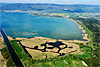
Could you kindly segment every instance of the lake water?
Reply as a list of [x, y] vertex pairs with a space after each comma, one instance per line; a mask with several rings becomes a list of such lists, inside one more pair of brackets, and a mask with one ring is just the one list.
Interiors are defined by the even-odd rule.
[[[6, 30], [7, 35], [10, 35], [12, 37], [18, 37], [33, 38], [35, 36], [39, 36], [51, 38], [58, 39], [68, 40], [72, 40], [76, 39], [79, 40], [83, 40], [83, 36], [81, 35], [84, 34], [80, 31], [83, 31], [77, 27], [79, 26], [74, 22], [71, 20], [66, 19], [62, 18], [53, 18], [45, 16], [34, 16], [30, 14], [24, 13], [12, 13], [8, 12], [10, 13], [1, 12], [1, 20], [0, 24], [1, 22], [1, 27], [4, 28], [5, 32]], [[37, 32], [37, 34], [31, 34], [30, 32]], [[19, 33], [21, 32], [27, 32], [29, 33]]]

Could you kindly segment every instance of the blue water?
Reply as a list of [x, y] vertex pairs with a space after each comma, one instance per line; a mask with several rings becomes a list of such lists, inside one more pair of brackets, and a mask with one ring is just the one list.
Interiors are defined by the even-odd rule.
[[[1, 27], [4, 28], [5, 32], [6, 30], [7, 35], [10, 35], [12, 37], [24, 37], [31, 38], [35, 36], [39, 36], [51, 38], [58, 39], [68, 40], [72, 40], [76, 39], [79, 40], [83, 40], [83, 36], [81, 35], [84, 34], [80, 31], [83, 31], [77, 27], [79, 26], [74, 22], [72, 20], [68, 20], [63, 18], [53, 18], [45, 16], [34, 16], [30, 14], [24, 13], [9, 13], [1, 12]], [[37, 32], [37, 34], [31, 34], [30, 32]], [[19, 33], [21, 32], [27, 32], [29, 33]]]
[[10, 4], [12, 3], [0, 3], [0, 7], [6, 5]]

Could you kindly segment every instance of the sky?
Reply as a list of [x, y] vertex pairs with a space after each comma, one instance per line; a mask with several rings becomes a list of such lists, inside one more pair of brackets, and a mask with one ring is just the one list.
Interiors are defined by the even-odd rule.
[[70, 4], [82, 4], [95, 5], [100, 5], [100, 0], [0, 0], [0, 3], [47, 3], [60, 4], [67, 4], [65, 5]]

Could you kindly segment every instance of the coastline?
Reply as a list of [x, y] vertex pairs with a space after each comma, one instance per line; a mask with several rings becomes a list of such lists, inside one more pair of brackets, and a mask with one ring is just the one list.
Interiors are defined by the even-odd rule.
[[86, 31], [83, 27], [84, 26], [82, 26], [77, 23], [78, 22], [72, 19], [67, 18], [65, 19], [71, 20], [76, 23], [79, 27], [78, 28], [83, 30], [81, 31], [85, 34], [82, 34], [83, 38], [84, 39], [88, 41], [92, 40], [86, 37], [89, 35], [87, 33], [86, 35]]
[[[59, 40], [45, 37], [39, 37], [35, 36], [34, 38], [23, 38], [17, 37], [14, 39], [13, 37], [7, 36], [9, 40], [21, 40], [21, 43], [25, 46], [32, 48], [32, 47], [36, 46], [40, 47], [38, 48], [40, 49], [44, 48], [42, 47], [37, 43], [35, 44], [31, 42], [33, 42], [37, 40], [37, 42], [41, 43], [42, 42], [46, 43], [47, 42], [54, 42], [59, 41], [68, 45], [68, 47], [73, 47], [76, 49], [68, 49], [68, 48], [60, 51], [60, 53], [64, 53], [62, 52], [66, 53], [70, 53], [72, 50], [72, 53], [79, 54], [84, 54], [84, 53], [80, 51], [79, 46], [80, 45], [75, 44], [75, 42], [82, 43], [85, 45], [86, 45], [86, 43], [90, 40], [86, 37], [89, 35], [85, 33], [87, 31], [83, 29], [83, 27], [76, 22], [76, 21], [72, 19], [69, 19], [67, 20], [71, 20], [80, 26], [77, 28], [82, 29], [84, 30], [81, 31], [86, 34], [81, 34], [83, 35], [83, 39], [86, 39], [88, 41], [76, 40], [67, 40], [57, 39]], [[47, 49], [48, 53], [49, 53], [55, 56], [55, 53], [52, 53], [51, 50]], [[26, 50], [30, 52], [31, 55], [33, 52], [34, 51], [38, 51], [36, 50], [32, 50], [28, 49]], [[56, 51], [59, 49], [56, 48], [54, 49], [52, 49], [52, 51]], [[26, 43], [29, 41], [31, 43]], [[61, 48], [65, 46], [60, 46]], [[32, 56], [34, 57], [34, 53]], [[0, 38], [4, 39], [1, 37], [0, 37]], [[50, 48], [50, 45], [49, 46]], [[76, 52], [73, 52], [74, 51]], [[31, 54], [31, 52], [32, 52], [32, 53]], [[39, 51], [39, 53], [40, 53], [40, 52]], [[42, 55], [42, 52], [41, 53]], [[57, 55], [58, 57], [58, 54]]]
[[[38, 46], [39, 49], [42, 49], [44, 47], [40, 46], [40, 44], [48, 42], [53, 42], [53, 43], [57, 41], [59, 41], [68, 45], [68, 47], [72, 47], [71, 46], [75, 48], [75, 49], [70, 49], [72, 50], [67, 49], [67, 48], [63, 50], [61, 50], [61, 54], [64, 50], [66, 54], [67, 53], [72, 51], [74, 51], [76, 52], [71, 52], [74, 53], [79, 54], [77, 53], [82, 54], [84, 53], [80, 51], [79, 46], [80, 45], [75, 44], [75, 42], [82, 43], [83, 43], [85, 46], [88, 41], [72, 40], [65, 40], [57, 39], [59, 40], [50, 38], [43, 37], [39, 37], [29, 38], [31, 39], [27, 38], [19, 38], [13, 39], [12, 37], [8, 36], [7, 36], [9, 40], [20, 40], [23, 45], [31, 48], [35, 46]], [[57, 48], [53, 49], [52, 50], [55, 51], [56, 50], [57, 52]], [[0, 38], [3, 42], [3, 39], [4, 38], [0, 37]], [[51, 50], [49, 51], [48, 49], [47, 49], [49, 52], [50, 53], [51, 53], [54, 54], [51, 52], [50, 52]], [[62, 48], [65, 46], [62, 46], [64, 45], [60, 46]], [[30, 50], [33, 51], [35, 50]], [[78, 50], [76, 51], [74, 50]], [[49, 46], [50, 48], [50, 45]]]
[[[86, 31], [82, 26], [77, 23], [78, 22], [72, 19], [66, 18], [65, 19], [71, 20], [76, 23], [79, 27], [78, 28], [83, 30], [81, 31], [85, 34], [82, 34], [83, 38], [84, 39], [88, 41], [92, 40], [86, 37], [89, 35], [85, 33]], [[16, 39], [20, 40], [24, 39], [28, 39], [29, 38], [25, 38], [17, 37]], [[75, 41], [81, 42], [79, 41], [84, 42], [81, 40], [66, 40], [68, 41], [72, 41], [77, 42]], [[9, 39], [13, 40], [13, 37], [8, 36]], [[32, 39], [31, 37], [30, 39]], [[61, 40], [60, 38], [59, 40]], [[54, 18], [54, 17], [53, 16], [53, 18]], [[1, 36], [2, 38], [2, 35]], [[35, 37], [34, 36], [34, 38], [35, 38]], [[45, 38], [45, 37], [44, 36], [44, 38]]]
[[[44, 37], [39, 37], [35, 36], [34, 38], [21, 38], [17, 37], [16, 39], [13, 39], [13, 37], [7, 36], [9, 40], [29, 40], [42, 39], [46, 39], [47, 41], [51, 41], [52, 39], [52, 42], [56, 40], [58, 40], [56, 39], [55, 39]], [[65, 41], [71, 43], [69, 42], [73, 42], [84, 43], [86, 46], [86, 44], [88, 41], [87, 39], [87, 41], [75, 40], [66, 40], [58, 39], [60, 41], [64, 42]], [[4, 39], [1, 37], [0, 37], [0, 38]]]
[[[85, 33], [86, 31], [82, 26], [77, 23], [78, 22], [72, 19], [66, 18], [65, 19], [71, 20], [76, 23], [79, 27], [77, 28], [82, 29], [82, 32], [86, 34], [82, 34], [83, 38], [84, 39], [90, 41], [92, 39], [87, 38], [88, 34]], [[54, 18], [58, 18], [56, 17], [51, 17]], [[22, 38], [17, 38], [20, 39], [24, 39]], [[77, 40], [80, 41], [82, 40]], [[62, 18], [64, 18], [63, 16]], [[16, 11], [15, 10], [15, 12], [16, 12]], [[18, 10], [18, 12], [19, 12], [19, 11]], [[50, 17], [50, 16], [49, 15], [49, 17]]]
[[[86, 42], [87, 42], [91, 40], [92, 39], [87, 38], [88, 34], [85, 33], [86, 31], [85, 29], [84, 31], [84, 28], [80, 25], [77, 23], [78, 22], [72, 19], [66, 18], [65, 19], [71, 20], [76, 23], [79, 27], [77, 28], [82, 29], [82, 31], [84, 34], [82, 34], [83, 38], [84, 39], [88, 41], [76, 40], [67, 40], [65, 41], [76, 42], [83, 42], [81, 43]], [[16, 37], [16, 41], [17, 40], [29, 39], [40, 38], [47, 38], [45, 37], [39, 37], [35, 36], [34, 38], [26, 38]], [[8, 37], [10, 40], [14, 40], [13, 37], [8, 36]], [[51, 37], [50, 39], [52, 39]], [[59, 40], [61, 40], [60, 38]], [[2, 38], [2, 35], [1, 36]]]

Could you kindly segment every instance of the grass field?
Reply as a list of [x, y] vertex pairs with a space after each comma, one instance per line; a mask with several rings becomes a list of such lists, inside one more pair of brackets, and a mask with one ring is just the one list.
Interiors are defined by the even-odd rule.
[[80, 47], [81, 50], [79, 50], [85, 53], [82, 55], [77, 55], [80, 57], [86, 58], [90, 58], [91, 57], [91, 53], [92, 47], [88, 45], [83, 45], [83, 43], [77, 43]]
[[[43, 59], [45, 56], [46, 54], [48, 58], [53, 58], [55, 56], [61, 55], [59, 53], [68, 53], [71, 52], [69, 53], [74, 53], [74, 51], [79, 54], [80, 54], [84, 53], [78, 50], [81, 49], [78, 47], [80, 46], [74, 43], [68, 43], [67, 41], [63, 40], [58, 40], [60, 41], [56, 44], [60, 44], [58, 43], [61, 42], [65, 44], [67, 44], [65, 45], [62, 45], [62, 43], [59, 47], [62, 49], [57, 53], [59, 49], [59, 48], [52, 45], [47, 44], [46, 48], [46, 52], [42, 52], [42, 51], [45, 47], [46, 46], [41, 46], [41, 44], [45, 44], [48, 40], [48, 42], [56, 43], [58, 41], [55, 39], [53, 39], [41, 37], [36, 37], [32, 39], [26, 39], [21, 41], [22, 45], [27, 47], [26, 48], [26, 49], [32, 57], [33, 58], [36, 60], [41, 59]], [[66, 45], [68, 45], [67, 46], [67, 48], [64, 48]], [[33, 49], [36, 47], [37, 47], [37, 49]], [[53, 49], [48, 49], [51, 47]], [[71, 48], [68, 47], [73, 47]]]
[[57, 53], [53, 53], [47, 52], [43, 52], [36, 50], [34, 50], [26, 48], [26, 49], [31, 55], [33, 59], [37, 60], [41, 59], [46, 58], [45, 56], [46, 54], [48, 58], [53, 58], [55, 56], [60, 55]]
[[82, 55], [77, 55], [80, 57], [86, 58], [90, 58], [91, 56], [91, 52], [85, 51], [83, 52], [86, 52]]
[[36, 67], [40, 66], [38, 67], [42, 67], [46, 66], [47, 67], [47, 66], [52, 67], [69, 67], [67, 66], [72, 67], [86, 67], [82, 64], [82, 60], [69, 59], [63, 59], [61, 60], [56, 60], [52, 61], [44, 62], [35, 63], [34, 66]]
[[28, 57], [27, 55], [22, 48], [18, 45], [16, 41], [13, 41], [12, 44], [16, 51], [16, 52], [23, 62], [24, 61], [28, 59]]
[[[26, 48], [33, 58], [34, 59], [32, 60], [37, 60], [33, 62], [34, 61], [32, 61], [31, 65], [30, 62], [28, 60], [29, 58], [26, 53], [24, 53], [23, 48], [22, 50], [21, 46], [18, 45], [16, 41], [12, 41], [13, 45], [16, 50], [16, 53], [17, 51], [19, 56], [20, 54], [20, 58], [23, 60], [24, 64], [24, 65], [29, 66], [39, 67], [37, 66], [42, 67], [46, 66], [51, 67], [59, 67], [57, 66], [62, 67], [85, 67], [82, 62], [83, 61], [85, 61], [90, 67], [89, 63], [93, 64], [94, 66], [99, 64], [96, 62], [95, 63], [96, 60], [92, 58], [97, 58], [98, 54], [99, 53], [94, 52], [97, 50], [96, 47], [93, 47], [89, 45], [84, 45], [84, 43], [73, 42], [73, 44], [75, 44], [79, 46], [78, 48], [81, 50], [79, 51], [84, 53], [82, 54], [81, 55], [76, 53], [74, 54], [66, 54], [65, 56], [59, 57], [54, 57], [58, 54], [57, 53], [43, 52], [39, 50]], [[42, 41], [40, 38], [39, 41]], [[72, 42], [68, 43], [71, 44], [71, 43]], [[92, 49], [95, 48], [95, 50]], [[46, 57], [47, 54], [47, 59]], [[26, 42], [28, 42], [27, 40]], [[24, 55], [26, 54], [26, 56]], [[31, 42], [32, 44], [32, 41]], [[73, 46], [74, 48], [74, 45]], [[92, 57], [93, 56], [95, 57]], [[92, 60], [94, 61], [91, 61]]]
[[22, 47], [17, 44], [17, 41], [12, 41], [11, 43], [14, 49], [18, 56], [21, 60], [25, 66], [30, 64], [26, 64], [29, 63], [29, 58], [27, 53], [26, 55], [26, 53], [22, 48]]

